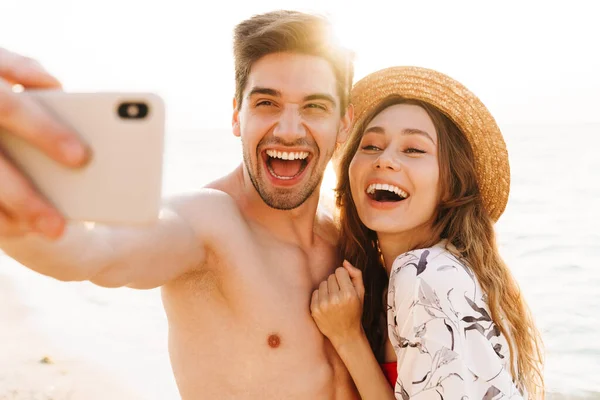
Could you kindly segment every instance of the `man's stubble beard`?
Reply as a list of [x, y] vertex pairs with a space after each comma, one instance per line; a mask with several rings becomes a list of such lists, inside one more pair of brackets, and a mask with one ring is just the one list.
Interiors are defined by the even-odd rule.
[[[292, 210], [302, 205], [314, 192], [320, 186], [324, 173], [324, 169], [318, 174], [311, 174], [308, 182], [300, 189], [279, 189], [273, 188], [273, 192], [268, 191], [269, 184], [263, 183], [267, 180], [262, 177], [263, 171], [258, 164], [261, 160], [257, 153], [257, 165], [253, 166], [251, 161], [251, 157], [245, 149], [243, 153], [244, 164], [253, 185], [255, 189], [265, 204], [272, 208], [279, 210]], [[303, 173], [307, 173], [311, 171], [303, 171]]]

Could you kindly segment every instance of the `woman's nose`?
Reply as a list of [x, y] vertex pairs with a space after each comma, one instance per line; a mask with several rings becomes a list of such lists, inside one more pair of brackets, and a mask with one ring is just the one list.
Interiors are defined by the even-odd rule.
[[391, 154], [387, 151], [383, 151], [377, 158], [374, 163], [374, 167], [377, 169], [387, 169], [391, 170], [396, 171], [400, 170], [400, 164], [398, 160]]

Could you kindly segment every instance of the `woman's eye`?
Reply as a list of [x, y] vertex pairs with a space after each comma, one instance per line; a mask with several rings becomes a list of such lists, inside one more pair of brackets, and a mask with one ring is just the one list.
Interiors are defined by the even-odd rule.
[[363, 150], [372, 151], [376, 151], [381, 149], [376, 146], [372, 145], [366, 145], [362, 147]]
[[425, 151], [415, 148], [414, 148], [410, 147], [412, 148], [407, 148], [405, 151], [405, 153], [413, 154], [415, 153], [420, 154], [424, 154], [425, 152]]

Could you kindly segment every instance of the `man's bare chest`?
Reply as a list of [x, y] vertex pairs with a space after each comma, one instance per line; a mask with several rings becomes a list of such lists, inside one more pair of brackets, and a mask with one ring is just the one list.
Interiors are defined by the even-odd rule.
[[[227, 260], [235, 263], [224, 268], [232, 273], [220, 280], [224, 297], [234, 314], [241, 319], [249, 319], [249, 323], [261, 330], [269, 343], [268, 335], [289, 336], [318, 334], [310, 313], [310, 299], [314, 289], [334, 271], [334, 251], [329, 247], [316, 248], [309, 252], [287, 244], [273, 243], [258, 243], [260, 247], [245, 254], [236, 254], [234, 260]], [[271, 338], [271, 344], [277, 344], [277, 338]]]

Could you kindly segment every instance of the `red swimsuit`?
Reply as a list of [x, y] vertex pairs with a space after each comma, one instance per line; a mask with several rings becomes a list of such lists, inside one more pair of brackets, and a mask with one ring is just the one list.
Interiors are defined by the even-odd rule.
[[386, 362], [388, 363], [384, 363], [380, 364], [381, 367], [388, 381], [392, 387], [393, 389], [395, 386], [398, 374], [397, 373], [397, 362]]

